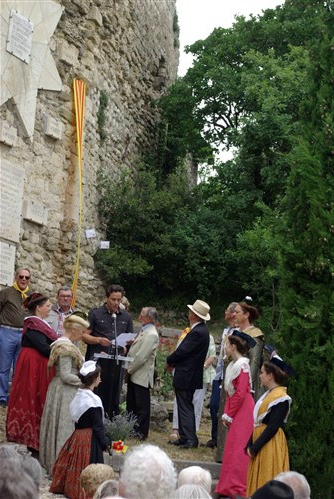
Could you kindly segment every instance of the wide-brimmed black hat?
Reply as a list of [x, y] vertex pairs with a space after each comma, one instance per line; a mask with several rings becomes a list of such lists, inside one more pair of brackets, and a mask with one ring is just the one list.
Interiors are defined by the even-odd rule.
[[[294, 499], [294, 493], [291, 487], [284, 483], [277, 480], [271, 480], [256, 491], [249, 499]], [[243, 497], [236, 494], [235, 499], [248, 499]]]
[[256, 345], [256, 341], [249, 335], [240, 331], [236, 330], [234, 330], [231, 334], [230, 336], [236, 336], [246, 341], [249, 347], [252, 348]]

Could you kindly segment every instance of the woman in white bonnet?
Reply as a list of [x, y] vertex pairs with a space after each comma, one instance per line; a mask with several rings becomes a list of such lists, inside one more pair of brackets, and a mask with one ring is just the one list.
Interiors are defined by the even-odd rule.
[[64, 495], [73, 499], [79, 499], [84, 498], [84, 492], [80, 485], [80, 475], [82, 470], [92, 463], [103, 463], [103, 451], [108, 449], [109, 441], [106, 435], [103, 423], [103, 408], [101, 399], [92, 391], [98, 386], [101, 381], [101, 368], [97, 366], [95, 361], [90, 360], [84, 363], [79, 372], [79, 376], [84, 387], [79, 389], [70, 405], [70, 414], [75, 423], [75, 431], [61, 449], [52, 471], [52, 483], [50, 488], [50, 492]]

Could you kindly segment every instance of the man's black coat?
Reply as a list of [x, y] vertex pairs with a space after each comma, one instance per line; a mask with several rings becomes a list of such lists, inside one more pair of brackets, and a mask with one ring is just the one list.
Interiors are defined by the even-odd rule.
[[201, 322], [194, 327], [185, 337], [181, 343], [173, 353], [167, 357], [167, 364], [175, 368], [173, 383], [174, 388], [178, 390], [201, 389], [203, 386], [203, 368], [209, 345], [209, 331], [205, 323]]

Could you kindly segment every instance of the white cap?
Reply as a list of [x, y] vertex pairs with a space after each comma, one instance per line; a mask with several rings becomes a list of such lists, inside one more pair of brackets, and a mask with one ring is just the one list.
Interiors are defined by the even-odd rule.
[[96, 370], [96, 361], [91, 360], [84, 362], [84, 363], [79, 371], [82, 376], [85, 376], [92, 372]]

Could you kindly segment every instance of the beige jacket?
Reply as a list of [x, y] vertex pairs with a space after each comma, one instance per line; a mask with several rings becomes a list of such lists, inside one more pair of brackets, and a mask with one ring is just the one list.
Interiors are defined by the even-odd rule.
[[155, 326], [151, 324], [146, 327], [144, 331], [141, 331], [135, 339], [128, 352], [128, 357], [133, 358], [133, 361], [129, 363], [128, 371], [131, 381], [134, 383], [144, 387], [153, 387], [153, 381], [155, 362], [156, 352], [159, 341], [159, 336]]

